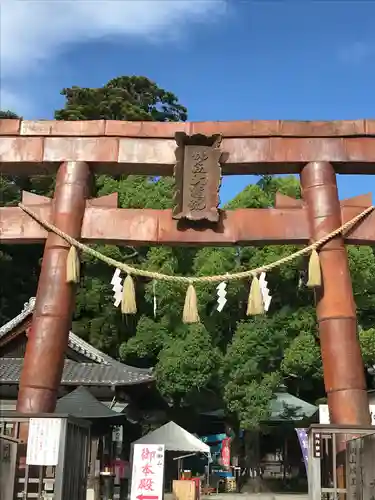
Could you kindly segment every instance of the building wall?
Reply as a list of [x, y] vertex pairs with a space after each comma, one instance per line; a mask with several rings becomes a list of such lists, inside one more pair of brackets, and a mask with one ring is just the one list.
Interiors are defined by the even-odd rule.
[[23, 335], [19, 335], [8, 343], [4, 345], [0, 348], [0, 357], [15, 358], [23, 358], [25, 353], [26, 345], [26, 337]]

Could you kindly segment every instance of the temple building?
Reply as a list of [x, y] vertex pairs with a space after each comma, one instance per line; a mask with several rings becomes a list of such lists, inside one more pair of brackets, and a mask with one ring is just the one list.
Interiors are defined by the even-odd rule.
[[[119, 488], [126, 490], [131, 442], [142, 436], [142, 425], [165, 420], [167, 405], [156, 390], [154, 376], [151, 369], [143, 369], [129, 366], [116, 360], [95, 348], [70, 331], [62, 379], [59, 389], [56, 414], [66, 414], [89, 421], [91, 425], [90, 454], [88, 477], [88, 490], [96, 492], [94, 497], [98, 498], [100, 472], [109, 467], [115, 472], [116, 498], [119, 498]], [[35, 305], [35, 298], [31, 298], [24, 306], [20, 314], [0, 328], [0, 411], [15, 410], [19, 383], [30, 326]]]
[[[111, 407], [114, 411], [126, 413], [134, 421], [155, 417], [159, 418], [165, 403], [156, 391], [152, 369], [144, 369], [129, 366], [118, 361], [95, 348], [70, 331], [62, 380], [59, 391], [58, 398], [65, 396], [80, 387], [84, 387], [99, 401]], [[24, 306], [20, 314], [0, 328], [0, 386], [1, 392], [0, 409], [5, 410], [14, 410], [16, 406], [19, 380], [23, 364], [27, 338], [35, 305], [35, 298], [31, 298]]]

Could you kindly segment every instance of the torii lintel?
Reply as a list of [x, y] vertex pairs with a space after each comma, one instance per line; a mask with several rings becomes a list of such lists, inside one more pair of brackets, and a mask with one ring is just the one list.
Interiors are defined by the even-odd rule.
[[[173, 219], [171, 210], [135, 209], [118, 209], [118, 194], [112, 194], [86, 200], [86, 206], [82, 222], [81, 241], [88, 243], [100, 242], [107, 244], [139, 246], [144, 245], [196, 245], [215, 246], [281, 244], [306, 244], [311, 240], [306, 207], [302, 200], [276, 193], [275, 208], [261, 209], [241, 209], [221, 211], [219, 223], [203, 230], [197, 230]], [[44, 243], [48, 233], [36, 222], [18, 207], [0, 207], [0, 224], [1, 244], [17, 244]], [[375, 211], [345, 235], [346, 244], [365, 245], [375, 245]], [[52, 202], [50, 198], [23, 191], [22, 196], [22, 203], [33, 210], [46, 221], [52, 223]], [[342, 223], [346, 223], [372, 204], [372, 197], [370, 193], [341, 201]]]

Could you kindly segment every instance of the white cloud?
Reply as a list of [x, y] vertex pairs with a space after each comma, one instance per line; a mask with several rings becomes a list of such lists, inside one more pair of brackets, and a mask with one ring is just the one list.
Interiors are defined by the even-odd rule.
[[350, 64], [355, 64], [362, 63], [370, 57], [374, 56], [375, 52], [375, 48], [373, 44], [362, 42], [357, 41], [347, 45], [339, 50], [339, 58], [343, 63]]
[[0, 0], [0, 44], [1, 78], [14, 77], [36, 69], [37, 63], [52, 60], [70, 44], [100, 39], [104, 37], [127, 35], [127, 36], [140, 37], [152, 40], [156, 37], [162, 40], [171, 32], [175, 35], [180, 31], [188, 30], [190, 24], [196, 22], [206, 22], [214, 19], [225, 11], [226, 4], [225, 0]]
[[175, 42], [176, 38], [188, 36], [192, 24], [213, 22], [226, 12], [226, 0], [0, 0], [0, 76], [1, 80], [0, 101], [0, 108], [15, 111], [24, 116], [33, 114], [36, 103], [29, 101], [26, 97], [27, 75], [37, 75], [50, 64], [56, 62], [59, 56], [73, 44], [117, 37], [129, 37], [142, 39], [149, 43], [158, 42]]

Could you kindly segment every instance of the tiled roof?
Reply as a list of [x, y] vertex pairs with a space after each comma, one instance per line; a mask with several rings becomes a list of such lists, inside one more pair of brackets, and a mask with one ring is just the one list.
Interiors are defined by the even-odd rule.
[[[131, 385], [149, 382], [153, 380], [153, 375], [149, 372], [139, 372], [118, 362], [114, 365], [109, 365], [93, 363], [82, 363], [69, 360], [65, 360], [63, 374], [61, 383], [64, 385], [91, 385], [106, 386], [111, 385], [116, 386], [127, 385]], [[0, 358], [0, 383], [5, 384], [18, 384], [24, 360], [21, 358]]]
[[123, 414], [118, 413], [101, 402], [93, 396], [89, 390], [84, 387], [80, 386], [79, 387], [58, 400], [55, 412], [62, 414], [68, 414], [78, 418], [99, 419], [104, 418], [114, 420], [122, 420], [125, 418]]
[[25, 320], [33, 312], [35, 304], [35, 299], [33, 296], [29, 301], [25, 303], [22, 311], [14, 318], [2, 326], [0, 328], [0, 339], [15, 328]]
[[[142, 380], [145, 376], [149, 380], [153, 380], [152, 369], [144, 369], [135, 367], [131, 367], [118, 361], [95, 348], [85, 341], [70, 331], [69, 334], [68, 344], [70, 348], [77, 352], [82, 354], [89, 359], [97, 363], [104, 365], [110, 365], [119, 371], [123, 370], [123, 371], [135, 374]], [[35, 306], [35, 299], [33, 296], [29, 301], [24, 304], [24, 307], [21, 313], [0, 328], [0, 339], [19, 325], [29, 317], [33, 313]]]
[[318, 411], [318, 407], [307, 402], [289, 393], [282, 387], [281, 387], [279, 392], [276, 392], [271, 402], [271, 413], [270, 420], [275, 421], [300, 420], [311, 417]]

